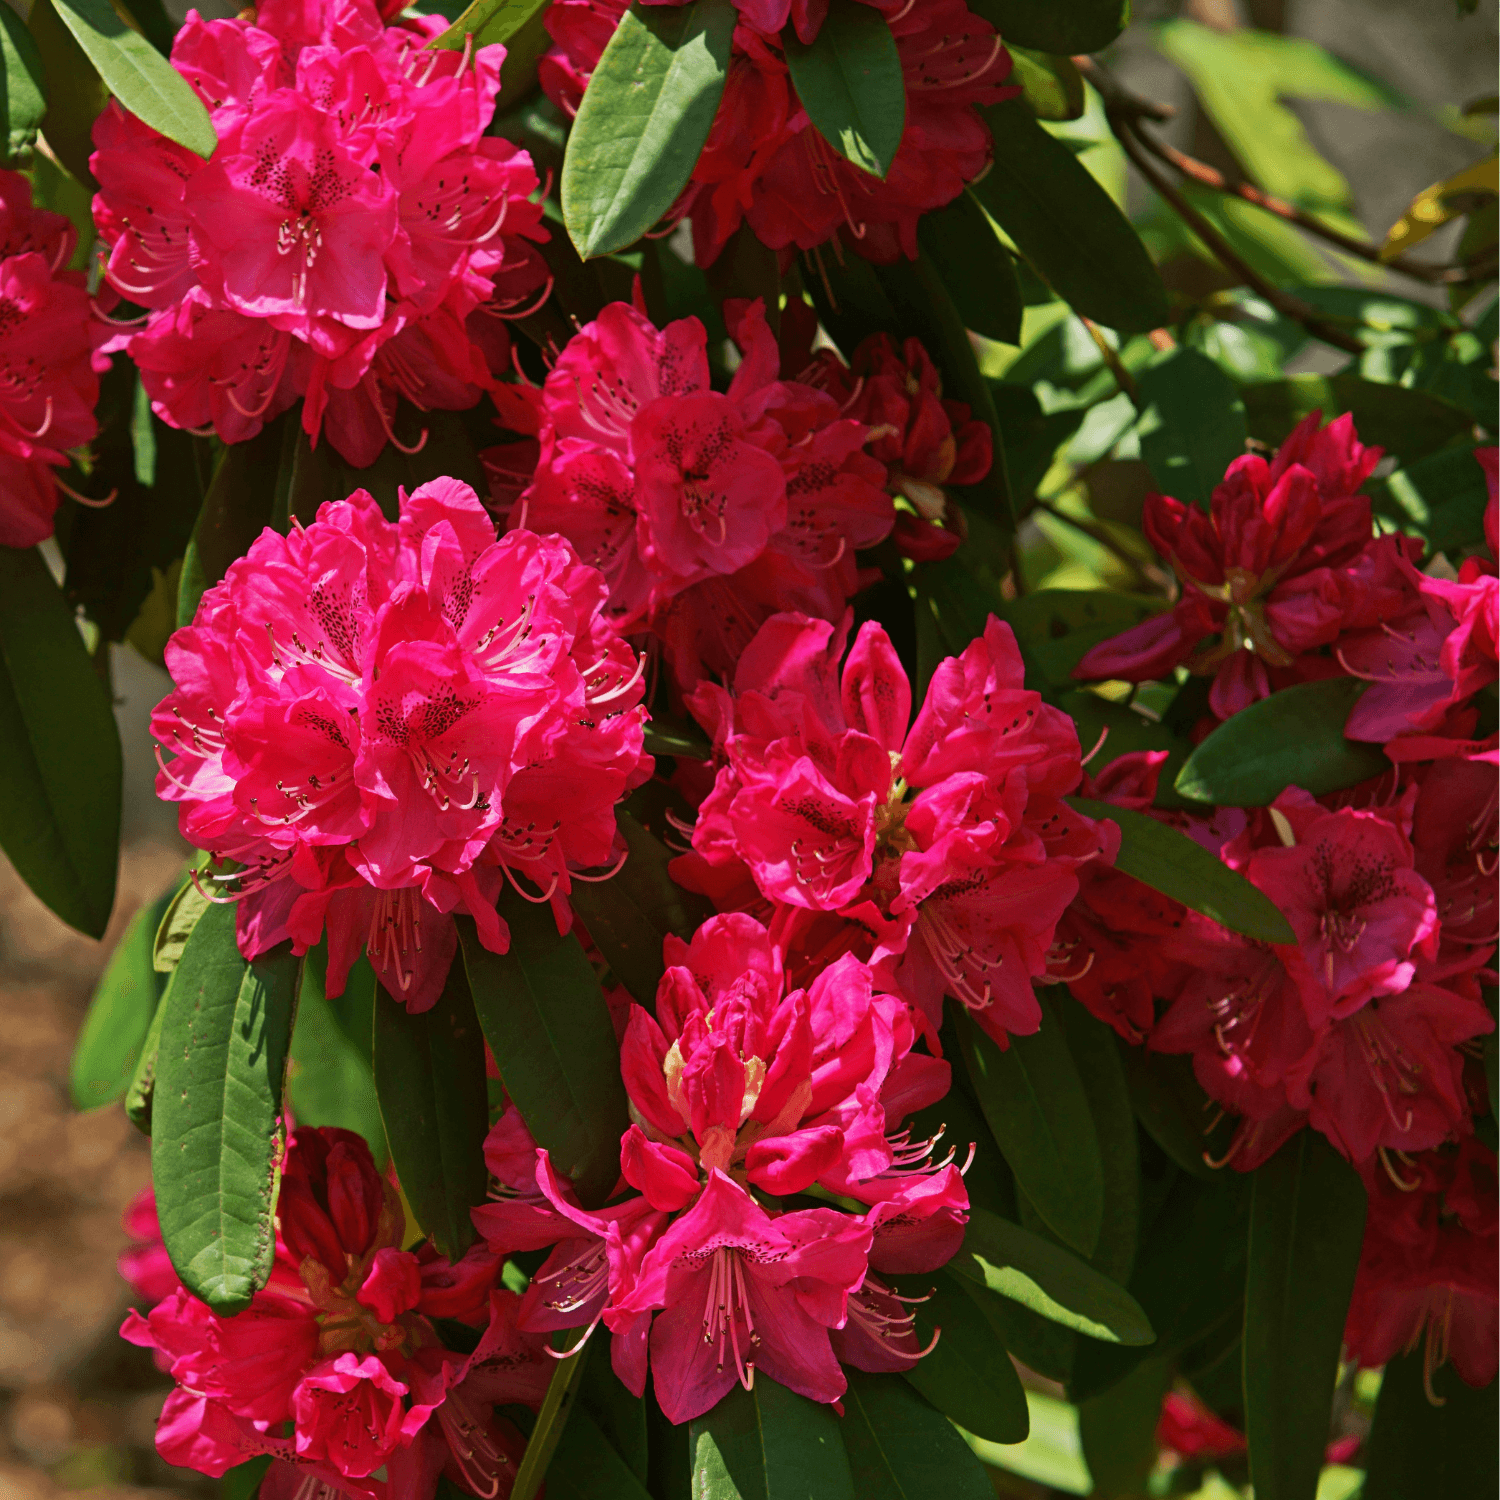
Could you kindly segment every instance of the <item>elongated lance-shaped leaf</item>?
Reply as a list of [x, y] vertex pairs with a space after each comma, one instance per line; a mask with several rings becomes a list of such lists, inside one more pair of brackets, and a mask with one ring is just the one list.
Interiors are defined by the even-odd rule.
[[18, 15], [8, 5], [0, 14], [0, 50], [3, 54], [4, 109], [0, 124], [5, 133], [7, 160], [30, 148], [47, 109], [44, 66], [36, 41]]
[[463, 50], [471, 38], [474, 49], [497, 43], [507, 43], [550, 4], [550, 0], [473, 0], [448, 29], [427, 45], [431, 48]]
[[1247, 807], [1267, 806], [1290, 785], [1317, 795], [1350, 787], [1391, 769], [1380, 746], [1347, 740], [1343, 729], [1366, 684], [1354, 677], [1336, 677], [1290, 686], [1234, 715], [1211, 732], [1188, 757], [1175, 780], [1180, 795], [1201, 802]]
[[301, 965], [287, 943], [250, 963], [241, 957], [235, 939], [236, 906], [212, 905], [198, 923], [184, 950], [165, 999], [152, 1107], [152, 1175], [163, 1239], [183, 1286], [225, 1316], [241, 1311], [269, 1277], [274, 1251], [273, 1213], [277, 1188], [282, 1096]]
[[[652, 1500], [649, 1493], [581, 1400], [575, 1403], [568, 1421], [568, 1441], [557, 1446], [546, 1469], [547, 1500]], [[598, 1367], [600, 1360], [588, 1362], [585, 1372]]]
[[122, 1097], [129, 1086], [167, 980], [152, 965], [152, 948], [157, 924], [170, 896], [170, 892], [135, 913], [94, 993], [70, 1065], [70, 1091], [76, 1108], [90, 1109]]
[[1157, 1457], [1156, 1431], [1164, 1398], [1172, 1386], [1173, 1366], [1167, 1359], [1144, 1360], [1131, 1375], [1091, 1400], [1079, 1404], [1079, 1428], [1082, 1451], [1098, 1496], [1102, 1499], [1141, 1494]]
[[1016, 1180], [1050, 1228], [1063, 1240], [1085, 1256], [1093, 1254], [1099, 1239], [1104, 1203], [1102, 1158], [1086, 1095], [1059, 1022], [1044, 998], [1037, 996], [1044, 1012], [1039, 1030], [1032, 1036], [1013, 1036], [1004, 1051], [966, 1014], [958, 1016], [958, 1031], [964, 1061], [981, 1109]]
[[415, 1015], [382, 988], [376, 989], [373, 1062], [376, 1093], [392, 1159], [417, 1221], [448, 1259], [456, 1261], [476, 1238], [469, 1211], [486, 1200], [488, 1181], [482, 1148], [489, 1121], [482, 1040], [463, 964], [455, 954], [442, 994], [430, 1010]]
[[114, 901], [119, 842], [122, 772], [120, 741], [108, 692], [93, 666], [69, 607], [36, 549], [0, 548], [0, 786], [0, 845], [31, 890], [63, 921], [94, 938], [103, 937]]
[[1044, 1317], [1102, 1342], [1141, 1346], [1155, 1341], [1152, 1326], [1136, 1300], [1122, 1287], [1098, 1273], [1071, 1252], [982, 1209], [972, 1209], [963, 1247], [947, 1268], [953, 1273], [1032, 1309]]
[[138, 32], [127, 26], [107, 0], [52, 0], [57, 13], [119, 104], [151, 127], [207, 160], [212, 154], [218, 141], [206, 107], [182, 75]]
[[693, 1500], [857, 1500], [839, 1421], [829, 1406], [806, 1399], [757, 1372], [752, 1390], [737, 1385], [708, 1412], [692, 1421], [689, 1428]]
[[949, 291], [964, 326], [990, 340], [1019, 345], [1024, 308], [1022, 294], [1013, 260], [978, 201], [967, 189], [943, 209], [922, 216], [918, 229], [920, 247]]
[[569, 135], [561, 179], [561, 203], [569, 236], [584, 259], [609, 254], [631, 245], [660, 220], [686, 186], [711, 128], [725, 85], [736, 12], [732, 0], [695, 0], [685, 7], [633, 5], [621, 19], [591, 77]]
[[499, 906], [510, 927], [510, 950], [501, 956], [484, 949], [469, 918], [458, 918], [462, 952], [479, 1020], [507, 1090], [539, 1145], [547, 1149], [555, 1168], [572, 1179], [582, 1201], [589, 1206], [602, 1204], [618, 1177], [620, 1137], [630, 1122], [614, 1030], [600, 985], [576, 935], [559, 936], [549, 905], [536, 905], [511, 894]]
[[127, 1119], [143, 1134], [149, 1137], [151, 1133], [151, 1111], [159, 1052], [160, 1037], [172, 976], [168, 976], [167, 983], [156, 1006], [141, 1047], [135, 1067], [124, 1096], [123, 1106]]
[[1234, 384], [1212, 360], [1195, 349], [1179, 348], [1138, 376], [1137, 387], [1142, 414], [1138, 427], [1142, 455], [1159, 489], [1177, 499], [1207, 509], [1212, 491], [1222, 480], [1229, 463], [1243, 455], [1248, 432], [1243, 402]]
[[811, 43], [803, 43], [789, 24], [782, 36], [785, 57], [797, 95], [822, 139], [856, 167], [884, 180], [900, 145], [906, 118], [905, 84], [900, 57], [888, 23], [879, 11], [856, 0], [831, 0], [821, 26]]
[[575, 1404], [579, 1385], [591, 1347], [581, 1334], [569, 1331], [562, 1337], [576, 1341], [570, 1345], [576, 1351], [558, 1362], [516, 1475], [510, 1500], [532, 1500], [541, 1486]]
[[843, 1436], [856, 1494], [863, 1500], [926, 1500], [940, 1496], [947, 1500], [991, 1500], [994, 1494], [984, 1466], [945, 1417], [897, 1374], [870, 1374], [850, 1368], [844, 1402]]
[[1121, 829], [1121, 845], [1114, 867], [1231, 929], [1261, 941], [1286, 944], [1296, 941], [1291, 928], [1271, 899], [1188, 836], [1144, 814], [1089, 799], [1070, 796], [1069, 804], [1090, 818], [1114, 820]]
[[977, 0], [971, 9], [995, 26], [1007, 42], [1032, 49], [1068, 56], [1102, 50], [1120, 34], [1130, 16], [1130, 0], [1003, 0]]
[[1304, 1128], [1264, 1164], [1254, 1176], [1248, 1241], [1244, 1345], [1245, 1420], [1252, 1480], [1257, 1500], [1314, 1500], [1328, 1436], [1343, 1333], [1360, 1253], [1368, 1197], [1357, 1173], [1318, 1132]]

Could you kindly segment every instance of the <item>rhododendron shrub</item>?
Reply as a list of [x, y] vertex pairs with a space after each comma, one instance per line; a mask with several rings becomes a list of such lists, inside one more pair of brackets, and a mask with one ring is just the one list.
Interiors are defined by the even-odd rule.
[[[1470, 104], [1456, 177], [1428, 184], [1419, 151], [1384, 153], [1378, 203], [1405, 183], [1413, 208], [1370, 241], [1260, 190], [1308, 177], [1310, 142], [1287, 136], [1284, 98], [1355, 63], [1303, 34], [1152, 20], [1114, 54], [1129, 6], [986, 0], [548, 0], [402, 9], [396, 0], [269, 0], [216, 20], [121, 0], [108, 27], [80, 0], [50, 0], [9, 36], [0, 142], [0, 848], [52, 914], [112, 948], [69, 1071], [79, 1108], [119, 1107], [150, 1140], [150, 1177], [124, 1218], [125, 1357], [162, 1390], [157, 1453], [243, 1500], [971, 1499], [1038, 1483], [1033, 1421], [1053, 1479], [1101, 1494], [1495, 1494], [1500, 709], [1494, 175]], [[154, 760], [183, 856], [173, 885], [115, 918], [121, 850]], [[1143, 56], [1164, 53], [1238, 170], [1167, 147]]]

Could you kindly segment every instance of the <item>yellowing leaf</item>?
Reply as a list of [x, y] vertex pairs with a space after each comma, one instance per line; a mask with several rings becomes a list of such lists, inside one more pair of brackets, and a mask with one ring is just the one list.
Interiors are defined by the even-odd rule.
[[1382, 260], [1389, 260], [1420, 243], [1445, 224], [1472, 211], [1481, 204], [1473, 196], [1500, 197], [1500, 160], [1493, 155], [1431, 186], [1417, 195], [1401, 218], [1390, 229], [1380, 252]]

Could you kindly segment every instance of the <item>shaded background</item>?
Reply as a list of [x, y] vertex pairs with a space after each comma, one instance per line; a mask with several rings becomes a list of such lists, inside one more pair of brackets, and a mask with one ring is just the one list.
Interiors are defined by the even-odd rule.
[[[184, 854], [171, 810], [153, 799], [148, 713], [168, 686], [166, 676], [126, 648], [113, 648], [117, 706], [125, 752], [124, 850], [117, 907], [106, 940], [99, 945], [68, 930], [29, 894], [0, 854], [0, 1275], [0, 1500], [46, 1500], [65, 1491], [88, 1490], [100, 1500], [131, 1495], [209, 1495], [218, 1485], [163, 1465], [152, 1449], [154, 1420], [168, 1386], [147, 1355], [115, 1336], [129, 1297], [113, 1266], [126, 1241], [119, 1215], [148, 1179], [147, 1142], [133, 1131], [117, 1105], [79, 1116], [67, 1098], [67, 1062], [95, 980], [133, 912], [175, 880]], [[1189, 0], [1141, 0], [1133, 24], [1105, 59], [1122, 83], [1180, 110], [1162, 136], [1233, 176], [1241, 175], [1231, 153], [1195, 103], [1186, 78], [1151, 45], [1148, 23], [1180, 14], [1221, 29], [1250, 25], [1309, 39], [1400, 88], [1421, 106], [1459, 105], [1496, 90], [1496, 3], [1486, 0], [1471, 17], [1459, 17], [1452, 0]], [[1356, 214], [1378, 241], [1418, 191], [1475, 160], [1481, 150], [1422, 111], [1369, 113], [1340, 104], [1288, 101], [1316, 148], [1350, 181]], [[1006, 1494], [1048, 1494], [1044, 1487], [996, 1475]], [[1423, 258], [1444, 259], [1455, 238], [1449, 233], [1423, 248]], [[1442, 295], [1402, 281], [1400, 294], [1434, 302]], [[235, 4], [203, 6], [206, 14], [232, 15]], [[1139, 208], [1146, 196], [1134, 183], [1130, 204]]]

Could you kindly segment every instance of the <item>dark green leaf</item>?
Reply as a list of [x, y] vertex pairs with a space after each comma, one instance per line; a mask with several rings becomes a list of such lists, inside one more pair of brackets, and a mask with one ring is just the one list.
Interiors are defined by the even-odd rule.
[[[568, 1441], [557, 1446], [546, 1472], [546, 1493], [549, 1500], [650, 1500], [647, 1490], [581, 1403], [574, 1407], [568, 1422]], [[588, 1370], [603, 1362], [597, 1359], [588, 1362]]]
[[736, 13], [731, 0], [697, 0], [684, 7], [632, 5], [620, 21], [590, 79], [569, 136], [561, 183], [563, 214], [570, 238], [585, 259], [624, 249], [650, 230], [679, 197], [706, 141], [723, 92]]
[[488, 1125], [488, 1100], [482, 1039], [463, 963], [455, 956], [442, 993], [433, 1008], [415, 1015], [380, 986], [375, 995], [373, 1072], [387, 1143], [403, 1189], [419, 1224], [444, 1256], [456, 1261], [476, 1238], [469, 1211], [486, 1200], [488, 1179], [482, 1148]]
[[430, 43], [429, 47], [463, 51], [471, 37], [474, 50], [496, 43], [508, 43], [537, 15], [544, 11], [551, 0], [474, 0], [447, 30]]
[[758, 1372], [752, 1391], [736, 1385], [716, 1406], [690, 1424], [693, 1500], [857, 1500], [839, 1421], [830, 1407], [795, 1394]]
[[1193, 1075], [1191, 1061], [1185, 1057], [1150, 1054], [1139, 1048], [1123, 1047], [1122, 1057], [1134, 1114], [1155, 1143], [1184, 1172], [1210, 1182], [1220, 1175], [1203, 1159], [1206, 1147], [1205, 1128], [1209, 1119], [1202, 1106], [1210, 1102]]
[[[27, 28], [36, 42], [43, 66], [47, 109], [40, 126], [48, 144], [68, 174], [87, 191], [95, 185], [87, 164], [93, 148], [92, 123], [108, 101], [108, 92], [92, 64], [61, 19], [51, 0], [33, 0], [27, 18]], [[40, 180], [46, 168], [36, 167], [33, 174]], [[64, 183], [70, 179], [61, 173], [54, 173]]]
[[121, 1097], [129, 1087], [166, 981], [152, 966], [152, 949], [156, 926], [171, 896], [165, 895], [136, 912], [110, 959], [109, 965], [95, 990], [70, 1065], [70, 1093], [77, 1109], [91, 1109]]
[[1164, 1398], [1172, 1385], [1172, 1366], [1168, 1360], [1154, 1359], [1143, 1362], [1129, 1377], [1102, 1394], [1079, 1404], [1079, 1428], [1083, 1455], [1093, 1481], [1093, 1496], [1098, 1500], [1141, 1493], [1157, 1458], [1156, 1430]]
[[1424, 537], [1430, 553], [1446, 550], [1453, 559], [1483, 544], [1483, 518], [1487, 500], [1487, 488], [1482, 469], [1474, 457], [1474, 447], [1445, 448], [1366, 485], [1375, 513], [1405, 530]]
[[1248, 432], [1244, 404], [1236, 387], [1211, 359], [1193, 349], [1180, 348], [1144, 371], [1138, 379], [1138, 400], [1142, 414], [1138, 428], [1142, 456], [1163, 493], [1206, 509], [1214, 487], [1221, 482], [1230, 463], [1244, 454]]
[[926, 1299], [912, 1305], [919, 1344], [925, 1348], [940, 1329], [939, 1341], [906, 1374], [905, 1378], [936, 1408], [971, 1433], [994, 1442], [1015, 1443], [1025, 1439], [1030, 1423], [1024, 1389], [1006, 1350], [976, 1315], [970, 1295], [942, 1271], [930, 1277], [902, 1277], [895, 1285], [903, 1295]]
[[667, 870], [673, 854], [623, 807], [616, 816], [629, 850], [625, 865], [607, 881], [597, 883], [574, 881], [570, 901], [615, 976], [637, 1002], [651, 1009], [664, 968], [662, 942], [669, 932], [688, 939], [712, 912], [712, 906], [702, 897], [675, 884]]
[[862, 1500], [929, 1500], [937, 1495], [949, 1500], [994, 1500], [985, 1467], [945, 1418], [897, 1374], [870, 1374], [849, 1368], [843, 1434], [855, 1494]]
[[1186, 835], [1146, 815], [1088, 799], [1069, 797], [1069, 804], [1090, 818], [1115, 820], [1123, 836], [1114, 867], [1233, 930], [1262, 941], [1282, 944], [1296, 941], [1286, 919], [1270, 899]]
[[[961, 1276], [954, 1276], [955, 1282], [969, 1295], [986, 1332], [1028, 1369], [1065, 1385], [1069, 1383], [1080, 1343], [1090, 1343], [1072, 1330], [1007, 1297], [995, 1295], [984, 1285]], [[1098, 1347], [1120, 1348], [1115, 1345]]]
[[1069, 1251], [981, 1209], [972, 1209], [962, 1249], [947, 1269], [1058, 1323], [1103, 1342], [1136, 1346], [1152, 1343], [1155, 1336], [1145, 1313], [1127, 1290], [1101, 1275]]
[[1432, 1374], [1431, 1387], [1440, 1404], [1430, 1401], [1424, 1388], [1423, 1351], [1418, 1349], [1392, 1360], [1385, 1368], [1365, 1457], [1366, 1477], [1360, 1500], [1435, 1500], [1439, 1497], [1485, 1497], [1497, 1492], [1497, 1453], [1500, 1449], [1495, 1383], [1478, 1390], [1465, 1384], [1450, 1364], [1441, 1367]]
[[918, 616], [928, 613], [936, 623], [939, 658], [960, 654], [969, 643], [983, 635], [990, 614], [1002, 614], [1006, 604], [1000, 591], [987, 580], [976, 575], [963, 560], [961, 552], [941, 562], [922, 565], [912, 575], [917, 595]]
[[577, 1341], [567, 1346], [577, 1349], [570, 1357], [558, 1361], [517, 1472], [510, 1500], [532, 1500], [541, 1487], [575, 1405], [580, 1378], [592, 1348], [581, 1336], [569, 1332], [562, 1337]]
[[1290, 785], [1318, 795], [1351, 787], [1391, 768], [1380, 746], [1347, 740], [1343, 732], [1348, 716], [1367, 684], [1354, 677], [1335, 677], [1294, 685], [1254, 704], [1218, 726], [1190, 755], [1175, 780], [1178, 793], [1195, 801], [1246, 807], [1267, 806]]
[[0, 786], [0, 844], [29, 888], [64, 921], [96, 939], [104, 933], [114, 901], [119, 841], [122, 771], [120, 741], [108, 692], [96, 672], [68, 607], [37, 550], [0, 548]]
[[108, 0], [52, 0], [57, 13], [107, 87], [121, 105], [151, 127], [207, 160], [218, 142], [207, 109], [184, 77], [141, 35], [122, 21]]
[[221, 1500], [254, 1500], [271, 1462], [270, 1455], [263, 1455], [226, 1471], [221, 1483]]
[[17, 14], [8, 5], [0, 15], [0, 50], [3, 54], [3, 80], [4, 94], [3, 127], [6, 133], [7, 157], [12, 158], [31, 147], [47, 108], [45, 91], [43, 62], [35, 40]]
[[1099, 1240], [1104, 1202], [1102, 1158], [1083, 1085], [1060, 1025], [1044, 997], [1037, 996], [1043, 1012], [1039, 1031], [1029, 1036], [1011, 1036], [1008, 1047], [1002, 1050], [967, 1014], [958, 1017], [958, 1030], [965, 1063], [983, 1114], [1018, 1182], [1053, 1232], [1084, 1255], [1092, 1254]]
[[168, 14], [162, 0], [120, 0], [129, 16], [136, 24], [142, 33], [161, 56], [169, 58], [178, 25]]
[[803, 43], [789, 25], [781, 40], [794, 89], [810, 120], [826, 142], [853, 165], [883, 180], [901, 143], [906, 117], [905, 87], [901, 61], [891, 29], [880, 12], [855, 0], [830, 0], [826, 15], [812, 43]]
[[171, 982], [169, 977], [148, 1027], [135, 1068], [125, 1094], [123, 1106], [126, 1116], [137, 1129], [149, 1137], [151, 1133], [151, 1110], [159, 1051], [160, 1036]]
[[242, 958], [235, 943], [236, 906], [211, 905], [196, 926], [166, 993], [152, 1109], [152, 1176], [163, 1239], [183, 1286], [226, 1317], [243, 1309], [269, 1276], [274, 1250], [273, 1215], [277, 1183], [282, 1094], [301, 965], [287, 944], [249, 963]]
[[1365, 380], [1348, 373], [1329, 376], [1300, 374], [1279, 381], [1241, 386], [1251, 436], [1277, 447], [1297, 423], [1314, 410], [1321, 410], [1326, 418], [1350, 411], [1362, 441], [1383, 447], [1406, 464], [1438, 449], [1471, 429], [1474, 419], [1460, 407], [1427, 392]]
[[1013, 261], [975, 197], [967, 189], [943, 209], [922, 216], [918, 230], [920, 246], [949, 292], [964, 326], [988, 339], [1014, 345], [1020, 343], [1023, 306]]
[[712, 755], [712, 746], [699, 728], [693, 723], [675, 721], [665, 716], [653, 716], [645, 725], [645, 749], [653, 755], [669, 755], [707, 761]]
[[[1162, 282], [1137, 234], [1106, 192], [1070, 151], [1043, 129], [1023, 100], [1013, 99], [983, 110], [994, 136], [993, 168], [971, 189], [1044, 280], [1079, 313], [1122, 332], [1146, 332], [1162, 325], [1168, 317]], [[1086, 49], [1044, 48], [1068, 52]]]
[[1123, 29], [1130, 14], [1129, 0], [983, 0], [974, 6], [976, 13], [990, 21], [1008, 42], [1039, 51], [1070, 55], [1098, 51], [1109, 45]]
[[619, 1138], [630, 1123], [615, 1034], [601, 988], [576, 935], [558, 936], [550, 905], [535, 905], [512, 895], [500, 904], [510, 928], [510, 951], [502, 956], [485, 951], [468, 919], [459, 920], [462, 949], [480, 1021], [509, 1094], [539, 1145], [547, 1149], [555, 1168], [572, 1179], [582, 1201], [591, 1207], [604, 1201], [618, 1177]]
[[1328, 1437], [1344, 1327], [1358, 1263], [1366, 1211], [1366, 1192], [1357, 1173], [1318, 1132], [1304, 1128], [1258, 1169], [1254, 1176], [1248, 1241], [1244, 1349], [1246, 1425], [1252, 1481], [1258, 1500], [1309, 1500], [1314, 1495]]
[[583, 1373], [578, 1399], [579, 1410], [585, 1413], [642, 1486], [648, 1483], [649, 1466], [648, 1422], [645, 1400], [632, 1394], [614, 1372], [608, 1359], [596, 1359], [588, 1362]]
[[[1087, 590], [1041, 589], [998, 604], [1000, 616], [1012, 627], [1025, 664], [1027, 685], [1040, 688], [1039, 678], [1051, 686], [1072, 688], [1072, 670], [1091, 647], [1161, 612], [1163, 601], [1151, 597], [1101, 589]], [[1106, 760], [1116, 753], [1111, 745]]]
[[1012, 44], [1008, 47], [1014, 66], [1011, 82], [1021, 85], [1024, 99], [1038, 118], [1053, 121], [1068, 121], [1082, 118], [1086, 107], [1086, 97], [1082, 77], [1070, 57], [1029, 50]]

